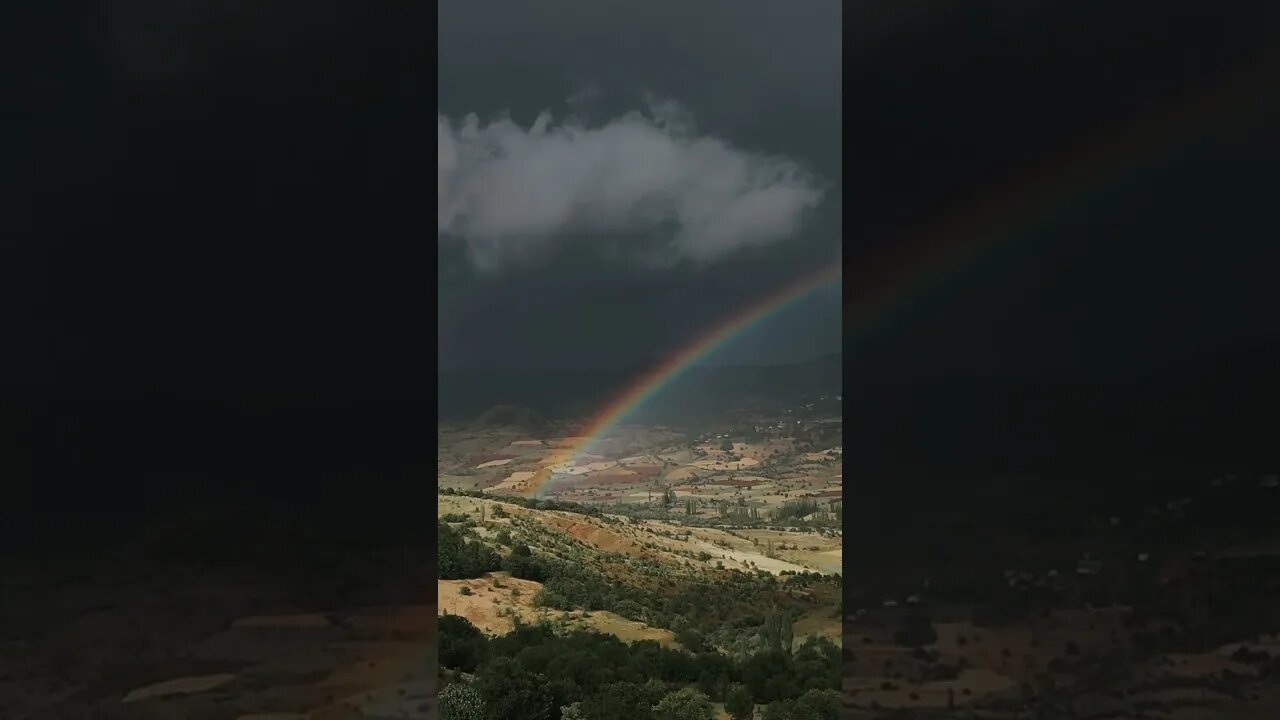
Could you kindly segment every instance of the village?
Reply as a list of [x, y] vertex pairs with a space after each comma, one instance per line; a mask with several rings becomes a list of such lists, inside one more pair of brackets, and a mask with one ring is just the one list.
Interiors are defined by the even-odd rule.
[[565, 462], [555, 452], [582, 440], [574, 436], [516, 437], [509, 430], [464, 428], [441, 432], [440, 485], [465, 490], [478, 490], [497, 495], [527, 493], [536, 477], [547, 477], [539, 496], [589, 505], [678, 506], [690, 516], [717, 517], [739, 514], [766, 519], [782, 511], [784, 505], [802, 500], [817, 504], [814, 511], [836, 512], [843, 498], [842, 475], [841, 420], [838, 414], [839, 396], [825, 396], [763, 414], [757, 411], [724, 421], [720, 429], [690, 436], [661, 426], [624, 425]]

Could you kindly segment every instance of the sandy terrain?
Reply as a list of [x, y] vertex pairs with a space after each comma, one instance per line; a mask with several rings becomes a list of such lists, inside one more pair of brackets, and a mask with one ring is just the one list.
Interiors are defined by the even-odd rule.
[[520, 491], [526, 488], [529, 480], [533, 478], [537, 473], [532, 471], [518, 471], [512, 473], [503, 481], [487, 490], [494, 493], [515, 492]]
[[843, 631], [842, 620], [832, 609], [823, 609], [799, 618], [793, 626], [797, 648], [805, 636], [813, 635], [826, 637], [839, 645], [843, 645]]
[[550, 471], [557, 474], [578, 475], [584, 475], [590, 473], [608, 470], [617, 466], [617, 462], [613, 461], [601, 461], [582, 463], [575, 461], [560, 463], [550, 466]]
[[511, 463], [515, 458], [504, 458], [481, 463], [475, 466], [478, 469], [482, 469], [502, 466]]
[[[568, 627], [579, 627], [612, 634], [626, 641], [653, 640], [669, 646], [676, 646], [674, 635], [669, 631], [632, 621], [607, 611], [594, 611], [588, 614], [577, 611], [566, 613], [561, 611], [534, 607], [533, 598], [542, 585], [536, 582], [511, 577], [503, 571], [482, 578], [459, 580], [439, 580], [438, 605], [440, 613], [458, 615], [466, 618], [484, 632], [495, 635], [508, 632], [514, 628], [514, 617], [519, 617], [523, 622], [531, 623], [541, 619], [560, 620]], [[463, 594], [463, 587], [469, 588], [470, 594]]]
[[[757, 548], [750, 543], [720, 530], [712, 528], [688, 528], [658, 521], [646, 521], [643, 526], [670, 532], [683, 532], [690, 529], [691, 534], [688, 540], [676, 542], [660, 536], [654, 538], [654, 542], [670, 547], [675, 546], [695, 552], [705, 552], [713, 557], [706, 564], [713, 567], [717, 561], [723, 562], [726, 567], [753, 568], [776, 574], [786, 571], [799, 572], [818, 569], [766, 556], [764, 545]], [[719, 541], [729, 544], [728, 548], [713, 543]]]
[[[531, 622], [547, 614], [533, 607], [532, 602], [533, 595], [542, 587], [540, 583], [511, 577], [505, 573], [494, 573], [491, 577], [457, 580], [442, 580], [438, 582], [437, 601], [440, 614], [455, 614], [466, 618], [478, 628], [490, 634], [502, 634], [510, 631], [514, 626], [514, 620], [507, 613], [518, 615], [522, 621]], [[500, 585], [494, 585], [494, 577], [499, 578]], [[465, 594], [463, 588], [467, 588], [471, 594]]]

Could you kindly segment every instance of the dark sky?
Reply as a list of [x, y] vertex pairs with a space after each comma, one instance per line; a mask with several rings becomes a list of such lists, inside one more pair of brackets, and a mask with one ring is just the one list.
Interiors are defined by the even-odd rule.
[[[625, 367], [667, 352], [780, 284], [829, 262], [844, 244], [846, 305], [885, 307], [843, 336], [858, 372], [981, 372], [989, 374], [1142, 371], [1177, 353], [1213, 352], [1272, 338], [1276, 149], [1275, 3], [1133, 9], [1113, 2], [654, 3], [444, 3], [438, 12], [437, 149], [452, 148], [452, 164], [438, 165], [437, 243], [427, 243], [431, 5], [305, 5], [306, 11], [272, 12], [258, 4], [188, 0], [178, 3], [14, 3], [12, 122], [3, 135], [9, 204], [3, 246], [5, 456], [37, 477], [222, 463], [239, 468], [270, 449], [277, 468], [423, 459], [434, 362], [453, 367]], [[716, 359], [724, 363], [787, 362], [841, 348], [837, 300], [829, 291], [797, 306]], [[969, 264], [938, 260], [964, 245], [992, 248]], [[431, 283], [437, 284], [439, 330], [431, 339]], [[942, 267], [941, 280], [918, 279], [930, 264]]]
[[[980, 2], [808, 3], [783, 10], [771, 3], [697, 4], [564, 2], [533, 7], [520, 3], [450, 4], [440, 9], [438, 109], [452, 141], [470, 112], [479, 116], [472, 144], [503, 148], [508, 161], [465, 172], [460, 215], [441, 220], [440, 344], [443, 367], [626, 365], [638, 357], [661, 355], [780, 281], [824, 261], [838, 236], [847, 258], [845, 292], [857, 321], [844, 336], [854, 360], [870, 372], [1033, 374], [1145, 372], [1169, 357], [1266, 341], [1274, 329], [1264, 308], [1277, 253], [1266, 188], [1275, 187], [1276, 57], [1276, 11], [1266, 2], [1229, 3], [1208, 17], [1190, 7], [1141, 8], [1120, 2]], [[664, 159], [662, 144], [627, 143], [625, 113], [646, 110], [646, 96], [679, 103], [695, 125], [684, 137], [722, 138], [737, 151], [792, 158], [829, 190], [796, 227], [704, 257], [679, 236], [690, 223], [661, 199], [662, 181], [699, 183], [714, 170]], [[836, 349], [834, 297], [808, 302], [727, 349], [715, 362], [789, 362]], [[677, 217], [666, 224], [599, 207], [619, 197], [648, 199]], [[584, 120], [580, 155], [559, 142], [556, 126], [572, 111]], [[545, 144], [522, 142], [541, 111], [551, 112]], [[644, 167], [646, 158], [666, 170], [639, 180], [600, 167]], [[668, 262], [646, 265], [651, 250]]]
[[168, 393], [281, 390], [309, 394], [335, 387], [373, 386], [392, 373], [375, 370], [374, 356], [388, 367], [431, 342], [404, 332], [405, 325], [431, 297], [419, 279], [432, 262], [426, 248], [407, 242], [404, 206], [419, 199], [429, 150], [419, 132], [429, 108], [430, 52], [415, 40], [431, 20], [425, 13], [315, 5], [303, 13], [272, 13], [248, 4], [188, 0], [178, 3], [22, 4], [17, 50], [23, 51], [15, 127], [5, 134], [15, 160], [6, 166], [16, 180], [17, 259], [4, 265], [21, 341], [14, 343], [21, 369], [9, 378], [75, 392], [126, 392], [143, 388]]
[[[1205, 14], [1192, 5], [1091, 2], [847, 4], [845, 22], [846, 254], [846, 294], [852, 308], [881, 307], [847, 330], [846, 345], [854, 366], [869, 373], [967, 373], [993, 376], [1146, 373], [1175, 356], [1225, 352], [1276, 338], [1270, 311], [1280, 234], [1270, 197], [1277, 186], [1278, 17], [1273, 3], [1226, 3]], [[960, 246], [985, 249], [939, 260]]]
[[292, 5], [183, 0], [133, 3], [14, 3], [6, 6], [7, 48], [14, 51], [4, 146], [7, 208], [0, 274], [3, 278], [5, 367], [0, 402], [5, 477], [15, 478], [9, 507], [86, 508], [126, 512], [234, 486], [261, 499], [285, 499], [291, 505], [321, 497], [334, 476], [360, 470], [366, 494], [340, 503], [382, 502], [376, 486], [428, 461], [428, 418], [413, 411], [430, 402], [435, 351], [429, 316], [434, 261], [424, 237], [432, 54], [430, 6], [314, 3]]
[[[438, 112], [456, 134], [466, 114], [477, 114], [483, 141], [500, 142], [491, 122], [509, 113], [513, 142], [524, 138], [540, 113], [549, 110], [551, 131], [540, 141], [507, 152], [508, 163], [472, 160], [457, 176], [441, 172], [441, 184], [463, 198], [465, 217], [441, 221], [440, 343], [442, 367], [616, 367], [663, 355], [793, 277], [837, 261], [841, 216], [841, 3], [825, 0], [780, 10], [774, 3], [604, 3], [575, 0], [533, 5], [512, 1], [441, 4], [439, 18]], [[840, 350], [838, 295], [828, 292], [802, 303], [711, 360], [718, 363], [786, 363]], [[676, 103], [693, 125], [685, 130], [656, 129], [651, 103]], [[556, 131], [570, 112], [579, 116], [586, 132], [574, 140]], [[770, 175], [789, 162], [803, 175], [792, 182]], [[797, 196], [809, 191], [823, 193], [811, 203]], [[626, 114], [639, 112], [649, 119], [627, 121]]]

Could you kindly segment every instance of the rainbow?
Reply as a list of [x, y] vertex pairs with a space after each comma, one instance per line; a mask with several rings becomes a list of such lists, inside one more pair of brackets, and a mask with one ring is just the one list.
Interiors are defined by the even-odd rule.
[[545, 488], [555, 466], [570, 462], [683, 374], [752, 327], [785, 309], [819, 289], [839, 282], [842, 272], [840, 263], [832, 263], [790, 282], [727, 318], [693, 342], [644, 373], [595, 414], [583, 427], [572, 441], [543, 460], [544, 467], [518, 491], [524, 495], [535, 495]]
[[1193, 149], [1197, 141], [1230, 129], [1233, 123], [1245, 123], [1275, 95], [1280, 74], [1280, 56], [1273, 56], [1247, 72], [1217, 78], [1212, 86], [1193, 89], [1178, 101], [1149, 108], [1041, 159], [1041, 170], [1028, 177], [1010, 178], [1007, 183], [976, 189], [958, 210], [893, 242], [896, 252], [858, 273], [857, 280], [845, 286], [843, 324], [846, 341], [866, 338], [873, 327], [893, 323], [894, 313], [924, 295], [940, 290], [945, 279], [961, 277], [966, 269], [1041, 227], [1053, 223], [1061, 214], [1143, 171], [1160, 171], [1160, 164], [1175, 157], [1174, 151]]
[[[1051, 221], [1063, 208], [1123, 177], [1126, 171], [1144, 167], [1168, 150], [1201, 137], [1220, 123], [1240, 116], [1273, 90], [1274, 64], [1267, 64], [1258, 71], [1231, 77], [1213, 91], [1189, 96], [1180, 107], [1154, 109], [1105, 134], [1088, 137], [1082, 145], [1066, 149], [1062, 156], [1048, 159], [1049, 172], [1029, 182], [1018, 182], [992, 189], [966, 203], [965, 210], [896, 243], [904, 250], [864, 274], [874, 280], [849, 288], [844, 295], [843, 327], [847, 338], [853, 329], [866, 330], [874, 322], [888, 322], [888, 307], [905, 304], [913, 296], [935, 286], [941, 277], [955, 275], [1006, 240], [1023, 236], [1039, 223]], [[568, 463], [693, 366], [753, 326], [784, 309], [816, 289], [839, 280], [843, 270], [838, 263], [805, 276], [760, 299], [718, 325], [640, 377], [601, 409], [569, 444], [546, 458], [544, 467], [519, 490], [520, 494], [537, 494], [545, 488], [555, 466]]]

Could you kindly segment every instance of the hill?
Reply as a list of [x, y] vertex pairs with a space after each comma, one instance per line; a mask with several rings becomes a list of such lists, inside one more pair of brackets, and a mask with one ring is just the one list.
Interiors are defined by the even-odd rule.
[[[753, 541], [747, 528], [682, 526], [674, 518], [648, 519], [620, 508], [613, 512], [566, 503], [443, 491], [439, 497], [440, 543], [438, 605], [441, 615], [441, 662], [444, 681], [467, 677], [471, 681], [457, 686], [479, 693], [487, 707], [583, 708], [583, 717], [652, 717], [652, 707], [692, 693], [694, 702], [723, 701], [741, 683], [758, 703], [783, 702], [807, 696], [808, 702], [835, 706], [839, 684], [840, 578], [776, 556], [772, 543]], [[793, 532], [789, 537], [798, 545], [839, 542], [823, 533]], [[503, 677], [522, 677], [546, 691], [522, 691]]]
[[[642, 363], [632, 367], [614, 370], [568, 371], [443, 370], [439, 376], [439, 420], [468, 421], [494, 405], [517, 405], [530, 408], [547, 417], [574, 418], [589, 414], [629, 387], [655, 363]], [[670, 382], [665, 391], [651, 399], [646, 405], [643, 420], [652, 422], [695, 421], [750, 402], [782, 402], [804, 395], [839, 394], [842, 381], [841, 355], [828, 355], [794, 365], [720, 367], [694, 367]]]

